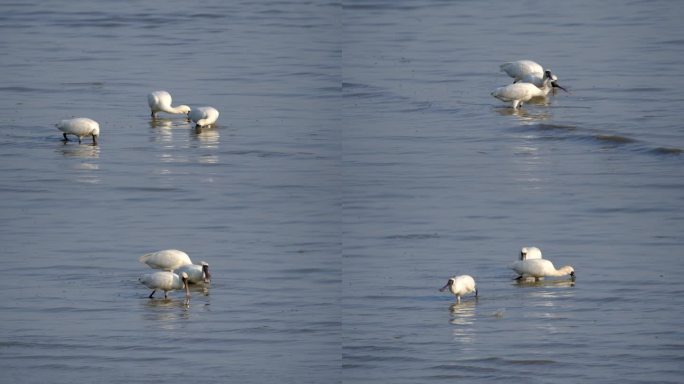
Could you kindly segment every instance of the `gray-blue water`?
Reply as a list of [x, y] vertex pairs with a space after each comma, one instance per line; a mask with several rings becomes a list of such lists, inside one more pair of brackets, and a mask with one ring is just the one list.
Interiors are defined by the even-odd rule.
[[[683, 286], [684, 262], [684, 131], [682, 111], [684, 6], [668, 1], [483, 2], [405, 1], [323, 2], [184, 2], [28, 1], [0, 4], [0, 235], [2, 267], [0, 317], [0, 381], [34, 383], [196, 381], [255, 383], [429, 383], [517, 381], [535, 383], [676, 383], [684, 376]], [[150, 269], [136, 261], [141, 254], [175, 247], [211, 264], [213, 280], [207, 292], [195, 288], [188, 307], [181, 292], [171, 292], [169, 300], [147, 298], [149, 291], [136, 280]], [[569, 91], [513, 111], [488, 93], [512, 81], [497, 68], [501, 62], [531, 58], [550, 68]], [[156, 89], [170, 90], [177, 104], [212, 105], [222, 112], [216, 127], [197, 132], [180, 116], [151, 121], [145, 95]], [[572, 264], [578, 276], [574, 285], [565, 279], [518, 285], [508, 267], [524, 245], [537, 245], [556, 266]], [[86, 116], [101, 122], [99, 146], [62, 142], [54, 123], [73, 116]], [[477, 281], [480, 299], [465, 298], [460, 305], [438, 289], [453, 274], [471, 274]]]

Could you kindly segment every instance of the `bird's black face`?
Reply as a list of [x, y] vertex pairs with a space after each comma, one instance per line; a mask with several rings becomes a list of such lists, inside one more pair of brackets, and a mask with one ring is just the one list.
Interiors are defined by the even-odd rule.
[[526, 256], [526, 252], [521, 251], [520, 256], [520, 260], [524, 260]]
[[553, 78], [553, 76], [550, 70], [546, 70], [544, 73], [544, 78], [549, 78], [549, 79]]
[[207, 265], [203, 265], [202, 270], [205, 282], [206, 282], [211, 279], [211, 275], [209, 272], [209, 266]]
[[449, 279], [445, 285], [441, 288], [440, 287], [439, 291], [442, 292], [448, 288], [452, 285], [453, 285], [454, 281], [453, 279]]

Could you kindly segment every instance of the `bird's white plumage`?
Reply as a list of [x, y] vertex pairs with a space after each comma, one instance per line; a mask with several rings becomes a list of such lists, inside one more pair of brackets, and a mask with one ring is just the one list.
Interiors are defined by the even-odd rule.
[[217, 120], [219, 116], [219, 112], [215, 108], [208, 106], [198, 107], [192, 109], [189, 114], [189, 118], [195, 123], [197, 127], [202, 127], [214, 124]]
[[[547, 93], [546, 91], [541, 89], [533, 84], [527, 83], [515, 83], [503, 87], [499, 87], [491, 93], [491, 95], [505, 102], [511, 102], [514, 109], [535, 97], [544, 97]], [[548, 80], [547, 82], [544, 84], [548, 84]]]
[[189, 106], [185, 105], [181, 105], [174, 107], [172, 105], [172, 98], [170, 94], [166, 91], [155, 91], [148, 94], [148, 103], [151, 110], [152, 117], [154, 118], [158, 112], [163, 112], [171, 114], [188, 114], [191, 110]]
[[514, 79], [514, 83], [520, 81], [526, 76], [531, 75], [538, 76], [539, 78], [543, 77], [544, 72], [544, 68], [539, 64], [533, 61], [529, 60], [518, 60], [518, 61], [503, 63], [505, 64], [500, 65], [500, 69]]
[[536, 247], [523, 247], [521, 250], [520, 256], [520, 260], [541, 259], [542, 259], [542, 254], [540, 249]]
[[172, 271], [184, 265], [192, 264], [191, 260], [185, 252], [173, 249], [163, 250], [146, 254], [140, 257], [139, 261], [149, 266], [154, 269], [159, 269], [168, 271]]
[[66, 135], [69, 134], [77, 136], [80, 143], [83, 136], [93, 136], [93, 142], [96, 143], [96, 139], [100, 133], [100, 128], [97, 122], [89, 118], [80, 117], [82, 118], [75, 118], [62, 120], [55, 125], [59, 130], [63, 132], [65, 140], [68, 140]]
[[142, 284], [153, 290], [150, 296], [151, 298], [156, 290], [164, 290], [166, 298], [167, 292], [186, 288], [186, 295], [188, 294], [186, 281], [188, 277], [187, 274], [181, 274], [179, 275], [175, 273], [166, 271], [157, 272], [143, 275], [138, 279]]
[[176, 273], [187, 273], [189, 282], [196, 284], [202, 282], [209, 282], [211, 276], [208, 271], [209, 267], [209, 264], [205, 262], [201, 262], [199, 265], [195, 264], [187, 264], [180, 267], [175, 270]]
[[574, 270], [572, 266], [564, 266], [558, 269], [555, 268], [551, 261], [544, 259], [530, 259], [526, 260], [522, 260], [514, 262], [511, 268], [522, 277], [533, 277], [537, 279], [545, 277], [560, 276], [570, 275], [574, 277]]
[[462, 275], [458, 276], [453, 276], [447, 281], [446, 285], [439, 289], [443, 291], [448, 288], [451, 293], [456, 296], [458, 302], [461, 302], [461, 297], [469, 293], [475, 293], [475, 296], [477, 296], [477, 292], [475, 280], [471, 276], [467, 275]]

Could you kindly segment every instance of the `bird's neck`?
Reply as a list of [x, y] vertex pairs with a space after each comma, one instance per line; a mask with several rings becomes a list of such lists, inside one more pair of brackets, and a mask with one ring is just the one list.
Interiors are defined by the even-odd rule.
[[551, 81], [549, 78], [545, 78], [543, 82], [541, 87], [537, 87], [545, 94], [547, 94], [552, 88]]
[[165, 106], [165, 108], [164, 112], [175, 114], [177, 114], [184, 113], [178, 108], [180, 107], [173, 107], [169, 105], [170, 106]]
[[571, 270], [571, 267], [569, 266], [564, 266], [558, 269], [553, 272], [553, 276], [564, 276], [570, 274]]

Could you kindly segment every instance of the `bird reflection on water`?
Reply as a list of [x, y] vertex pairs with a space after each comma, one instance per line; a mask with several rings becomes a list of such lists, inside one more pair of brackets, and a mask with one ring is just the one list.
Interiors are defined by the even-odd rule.
[[[548, 110], [536, 111], [523, 108], [517, 108], [515, 109], [507, 107], [505, 108], [495, 108], [496, 112], [503, 116], [515, 116], [519, 120], [525, 122], [536, 122], [548, 120], [552, 118], [552, 114]], [[527, 103], [530, 104], [545, 106], [549, 105], [548, 104], [548, 98], [536, 98]]]
[[[100, 147], [92, 144], [68, 145], [64, 144], [60, 144], [56, 152], [60, 153], [64, 158], [70, 158], [75, 160], [70, 163], [70, 167], [74, 171], [67, 174], [73, 177], [73, 181], [86, 184], [96, 184], [100, 183], [99, 171], [100, 167], [98, 162], [100, 153]], [[75, 159], [84, 159], [80, 161]]]
[[565, 287], [574, 287], [576, 282], [574, 277], [569, 280], [565, 279], [557, 280], [546, 280], [542, 279], [536, 282], [534, 278], [526, 278], [518, 280], [514, 280], [514, 285], [522, 288], [527, 287], [548, 287], [552, 288], [554, 287], [558, 288]]
[[147, 299], [143, 301], [144, 311], [142, 312], [143, 320], [154, 322], [163, 329], [171, 330], [176, 329], [179, 325], [179, 321], [189, 320], [190, 316], [190, 299], [184, 298], [170, 298], [166, 299]]
[[98, 159], [100, 154], [100, 147], [97, 145], [93, 145], [89, 143], [83, 143], [79, 145], [68, 145], [68, 143], [60, 143], [60, 144], [57, 150], [60, 153], [65, 157], [70, 158], [68, 157], [83, 158]]
[[463, 301], [460, 303], [454, 303], [449, 306], [450, 318], [449, 323], [455, 326], [452, 331], [453, 341], [465, 344], [469, 344], [473, 343], [475, 338], [474, 325], [476, 318], [476, 308], [478, 301], [476, 297], [472, 300]]

